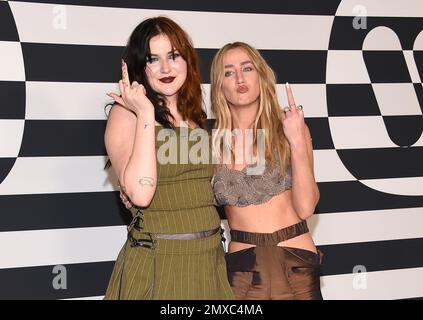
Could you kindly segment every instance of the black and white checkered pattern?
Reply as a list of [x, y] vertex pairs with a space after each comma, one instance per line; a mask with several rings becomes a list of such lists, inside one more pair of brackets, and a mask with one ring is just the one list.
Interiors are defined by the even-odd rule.
[[[117, 90], [120, 56], [130, 32], [143, 19], [161, 14], [169, 16], [183, 26], [191, 36], [200, 56], [206, 110], [211, 126], [214, 118], [208, 105], [210, 62], [219, 47], [230, 41], [245, 41], [258, 48], [276, 72], [281, 103], [286, 105], [282, 83], [291, 82], [297, 102], [302, 103], [313, 140], [316, 178], [322, 195], [316, 213], [309, 221], [316, 243], [326, 256], [322, 271], [322, 292], [326, 299], [397, 299], [423, 296], [423, 284], [415, 280], [423, 278], [423, 205], [423, 120], [423, 2], [419, 0], [364, 0], [359, 2], [350, 0], [242, 1], [135, 1], [58, 0], [54, 1], [0, 1], [0, 298], [102, 298], [114, 261], [125, 237], [125, 223], [130, 217], [119, 201], [115, 177], [103, 170], [106, 156], [103, 140], [105, 121], [104, 105], [109, 101], [105, 93]], [[65, 265], [69, 287], [65, 290], [55, 290], [52, 284], [55, 275], [52, 271], [55, 265]], [[363, 268], [369, 273], [354, 274]]]

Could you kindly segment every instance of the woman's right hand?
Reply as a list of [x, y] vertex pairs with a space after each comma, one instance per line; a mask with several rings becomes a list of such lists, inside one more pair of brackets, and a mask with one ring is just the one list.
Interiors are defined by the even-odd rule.
[[126, 63], [122, 60], [122, 78], [119, 82], [119, 87], [121, 94], [121, 96], [113, 92], [108, 94], [111, 97], [119, 104], [138, 115], [142, 113], [150, 111], [154, 111], [154, 107], [150, 100], [147, 98], [146, 93], [145, 87], [134, 80], [131, 85], [129, 77]]

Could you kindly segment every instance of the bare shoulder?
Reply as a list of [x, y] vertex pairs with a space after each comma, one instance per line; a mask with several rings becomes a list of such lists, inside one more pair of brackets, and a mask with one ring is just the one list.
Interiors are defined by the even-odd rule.
[[132, 112], [118, 104], [114, 104], [110, 111], [108, 115], [106, 131], [106, 135], [112, 132], [119, 131], [121, 135], [123, 130], [127, 131], [131, 131], [132, 127], [135, 131], [136, 121], [136, 115]]
[[134, 124], [136, 120], [136, 116], [135, 114], [124, 107], [118, 104], [114, 104], [111, 109], [108, 116], [108, 122], [118, 122], [123, 121], [134, 122]]
[[131, 112], [120, 105], [114, 104], [109, 113], [106, 126], [105, 137], [106, 147], [112, 144], [119, 144], [126, 140], [134, 135], [136, 127], [136, 115]]
[[136, 129], [136, 116], [131, 112], [120, 105], [114, 104], [109, 112], [104, 139], [107, 154], [114, 168], [115, 172], [118, 176], [121, 182], [123, 178], [122, 175], [131, 153]]

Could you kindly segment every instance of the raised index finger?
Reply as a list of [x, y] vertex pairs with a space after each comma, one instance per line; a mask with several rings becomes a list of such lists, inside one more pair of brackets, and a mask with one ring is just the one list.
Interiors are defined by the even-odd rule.
[[294, 97], [292, 92], [291, 87], [288, 82], [285, 85], [286, 92], [288, 101], [288, 105], [292, 108], [295, 108], [296, 104], [295, 103]]
[[127, 66], [124, 60], [122, 60], [122, 80], [124, 85], [126, 86], [130, 86], [130, 80], [129, 78]]

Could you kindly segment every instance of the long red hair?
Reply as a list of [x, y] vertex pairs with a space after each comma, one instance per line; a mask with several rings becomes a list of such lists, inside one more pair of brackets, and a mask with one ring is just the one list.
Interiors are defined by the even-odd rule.
[[185, 81], [178, 93], [177, 107], [184, 120], [191, 120], [201, 127], [205, 129], [206, 115], [202, 107], [202, 96], [200, 70], [197, 54], [187, 33], [175, 22], [167, 17], [160, 16], [144, 20], [135, 28], [130, 37], [124, 52], [123, 57], [128, 66], [128, 71], [131, 81], [136, 81], [144, 85], [147, 92], [147, 96], [152, 102], [155, 107], [155, 112], [156, 120], [166, 127], [172, 127], [171, 116], [169, 109], [167, 108], [165, 99], [152, 89], [147, 80], [145, 69], [148, 58], [151, 52], [149, 47], [150, 39], [158, 35], [166, 35], [171, 43], [173, 48], [178, 51], [187, 64], [187, 76]]

